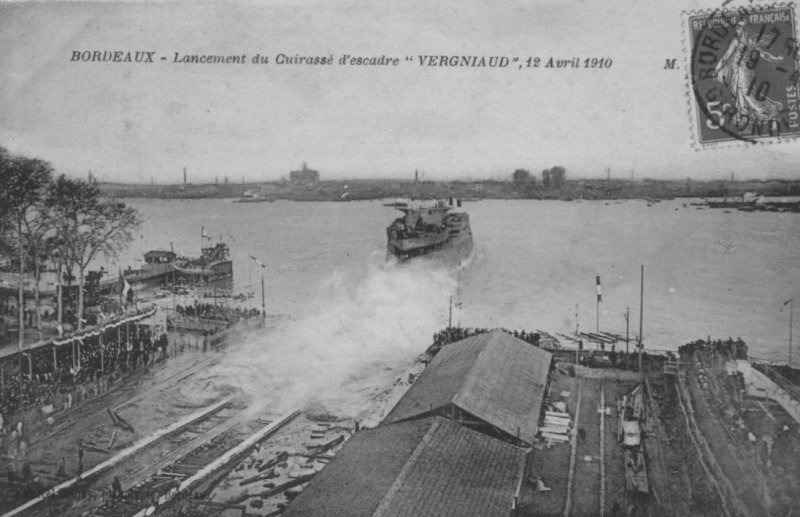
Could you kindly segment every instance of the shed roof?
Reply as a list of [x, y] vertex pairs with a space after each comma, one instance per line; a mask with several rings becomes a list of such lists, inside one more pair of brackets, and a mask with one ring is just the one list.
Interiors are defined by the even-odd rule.
[[521, 449], [436, 416], [358, 432], [285, 511], [283, 517], [402, 517], [433, 517], [496, 516], [509, 515], [517, 484], [523, 473], [525, 451]]
[[495, 427], [530, 444], [535, 437], [551, 359], [550, 353], [500, 330], [494, 330], [487, 333], [476, 335], [443, 347], [417, 380], [386, 417], [382, 423], [389, 424], [412, 418], [417, 418], [449, 404], [454, 405]]

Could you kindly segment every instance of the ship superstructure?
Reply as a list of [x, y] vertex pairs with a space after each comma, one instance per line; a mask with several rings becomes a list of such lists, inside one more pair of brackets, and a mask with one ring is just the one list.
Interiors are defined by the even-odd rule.
[[437, 258], [450, 263], [460, 264], [471, 255], [473, 244], [472, 233], [468, 213], [454, 210], [460, 207], [460, 201], [454, 198], [429, 202], [407, 203], [396, 203], [392, 205], [405, 214], [393, 221], [387, 229], [387, 255], [404, 262], [419, 257]]

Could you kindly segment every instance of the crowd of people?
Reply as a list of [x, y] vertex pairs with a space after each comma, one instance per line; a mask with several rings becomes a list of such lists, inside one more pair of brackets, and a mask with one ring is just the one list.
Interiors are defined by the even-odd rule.
[[[19, 314], [18, 303], [13, 299], [5, 297], [0, 298], [0, 315], [10, 317], [14, 322], [18, 321]], [[54, 328], [57, 317], [57, 312], [50, 306], [43, 304], [39, 309], [39, 318], [46, 326]], [[23, 310], [23, 320], [25, 328], [36, 328], [38, 324], [36, 316], [37, 311], [35, 307], [25, 306]], [[68, 325], [74, 326], [77, 322], [74, 312], [70, 307], [65, 307], [62, 316], [62, 321]]]
[[241, 320], [261, 316], [261, 310], [254, 308], [249, 309], [238, 307], [234, 307], [223, 305], [204, 303], [195, 303], [197, 304], [184, 306], [180, 305], [176, 305], [176, 313], [185, 317], [193, 317], [208, 320], [224, 321], [230, 324], [236, 323]]
[[748, 357], [748, 347], [740, 337], [735, 340], [729, 337], [727, 340], [711, 340], [710, 337], [706, 340], [699, 340], [688, 343], [679, 347], [679, 354], [683, 356], [690, 356], [697, 353], [716, 354], [725, 360], [742, 359], [746, 360]]
[[13, 360], [21, 362], [21, 370], [18, 374], [5, 376], [3, 388], [0, 392], [0, 413], [7, 418], [26, 409], [51, 405], [58, 409], [68, 407], [86, 397], [104, 392], [107, 388], [109, 375], [113, 378], [166, 355], [168, 343], [167, 335], [162, 332], [155, 332], [147, 325], [132, 324], [128, 327], [109, 328], [98, 335], [87, 334], [82, 339], [66, 344], [45, 346], [31, 352], [29, 358], [13, 356]]
[[[448, 327], [433, 334], [433, 344], [428, 348], [427, 353], [431, 356], [436, 355], [443, 346], [477, 335], [486, 333], [495, 329], [481, 328], [472, 328]], [[536, 332], [529, 332], [516, 330], [512, 331], [505, 329], [500, 329], [507, 333], [512, 335], [517, 338], [536, 346], [540, 346], [540, 334]]]

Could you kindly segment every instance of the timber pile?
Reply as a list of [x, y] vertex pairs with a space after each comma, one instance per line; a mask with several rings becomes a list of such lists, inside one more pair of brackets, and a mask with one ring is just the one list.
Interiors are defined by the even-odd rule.
[[641, 448], [631, 449], [625, 448], [625, 465], [626, 487], [629, 492], [638, 492], [642, 494], [649, 494], [649, 486], [644, 453]]
[[550, 409], [546, 409], [543, 424], [538, 431], [541, 437], [548, 442], [564, 443], [570, 441], [570, 434], [572, 427], [572, 420], [563, 403], [553, 405]]

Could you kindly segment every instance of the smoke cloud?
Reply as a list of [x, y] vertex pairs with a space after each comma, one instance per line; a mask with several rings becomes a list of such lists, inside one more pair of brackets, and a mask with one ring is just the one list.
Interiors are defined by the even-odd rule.
[[370, 265], [364, 278], [350, 279], [339, 273], [332, 273], [321, 286], [313, 305], [322, 309], [270, 329], [245, 337], [239, 345], [228, 345], [225, 358], [208, 372], [215, 382], [236, 386], [252, 397], [254, 411], [275, 414], [295, 409], [323, 411], [339, 416], [357, 418], [373, 409], [376, 396], [392, 386], [396, 380], [432, 342], [432, 334], [447, 325], [449, 297], [456, 288], [455, 274], [431, 261], [384, 267]]

